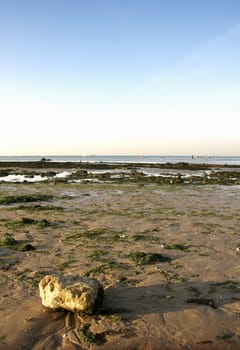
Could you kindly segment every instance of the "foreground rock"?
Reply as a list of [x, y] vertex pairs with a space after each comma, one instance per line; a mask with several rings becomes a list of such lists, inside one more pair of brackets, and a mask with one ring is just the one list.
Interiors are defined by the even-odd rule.
[[40, 281], [39, 286], [40, 296], [42, 299], [42, 303], [43, 305], [52, 309], [65, 309], [71, 311], [75, 313], [79, 312], [82, 313], [91, 314], [94, 310], [97, 304], [102, 301], [103, 293], [103, 289], [98, 281], [94, 279], [80, 276], [73, 276], [47, 275]]

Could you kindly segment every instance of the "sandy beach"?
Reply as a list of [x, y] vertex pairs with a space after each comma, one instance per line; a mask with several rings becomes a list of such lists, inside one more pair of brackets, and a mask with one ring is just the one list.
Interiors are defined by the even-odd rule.
[[[239, 276], [240, 242], [239, 238], [240, 216], [239, 210], [240, 185], [192, 185], [144, 183], [92, 183], [51, 181], [35, 183], [0, 183], [0, 271], [0, 349], [7, 350], [56, 350], [86, 349], [99, 350], [139, 350], [143, 349], [160, 350], [236, 350], [240, 348], [240, 287]], [[94, 277], [103, 285], [105, 295], [102, 306], [91, 316], [75, 315], [65, 311], [52, 311], [42, 306], [37, 283], [48, 273], [59, 273]], [[150, 263], [142, 258], [147, 255], [162, 254], [167, 261]], [[7, 237], [15, 240], [13, 245], [5, 243]]]

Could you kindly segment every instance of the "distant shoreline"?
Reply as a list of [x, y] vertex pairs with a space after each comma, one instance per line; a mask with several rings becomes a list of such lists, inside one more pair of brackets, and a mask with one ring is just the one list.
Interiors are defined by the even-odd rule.
[[240, 185], [240, 165], [193, 163], [184, 162], [172, 163], [134, 163], [106, 162], [60, 162], [46, 161], [45, 159], [41, 161], [32, 161], [6, 162], [0, 161], [0, 182], [40, 182], [44, 181], [49, 182], [62, 182], [69, 183], [73, 182], [96, 183], [129, 183], [148, 184], [153, 183], [161, 185], [164, 184], [177, 184], [185, 185], [189, 184], [204, 185], [209, 184], [236, 185]]
[[38, 168], [42, 169], [55, 168], [65, 168], [67, 169], [72, 168], [99, 169], [114, 169], [124, 167], [129, 169], [137, 167], [147, 167], [163, 169], [170, 169], [193, 170], [201, 170], [213, 168], [240, 168], [240, 164], [235, 164], [197, 163], [182, 162], [172, 163], [168, 162], [164, 163], [159, 163], [131, 162], [105, 162], [101, 161], [97, 162], [81, 161], [43, 161], [39, 160], [33, 161], [6, 161], [0, 160], [0, 168], [12, 167], [29, 168]]

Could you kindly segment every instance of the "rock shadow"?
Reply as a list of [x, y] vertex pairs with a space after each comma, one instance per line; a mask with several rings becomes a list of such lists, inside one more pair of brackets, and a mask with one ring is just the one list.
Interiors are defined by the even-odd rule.
[[226, 304], [230, 304], [240, 300], [240, 283], [233, 281], [225, 281], [220, 283], [212, 282], [190, 282], [162, 284], [129, 287], [123, 283], [119, 283], [106, 289], [103, 303], [98, 313], [116, 313], [122, 315], [128, 319], [132, 320], [145, 316], [143, 315], [151, 314], [171, 312], [199, 307], [209, 307], [217, 311]]

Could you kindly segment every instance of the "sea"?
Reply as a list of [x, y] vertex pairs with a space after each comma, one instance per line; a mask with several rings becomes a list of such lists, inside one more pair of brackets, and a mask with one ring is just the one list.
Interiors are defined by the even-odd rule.
[[21, 162], [32, 161], [30, 162], [38, 161], [44, 159], [48, 161], [57, 162], [86, 162], [97, 163], [101, 162], [116, 163], [170, 163], [177, 163], [181, 162], [190, 163], [203, 164], [236, 165], [240, 165], [240, 156], [203, 156], [181, 155], [139, 155], [46, 155], [22, 156], [18, 155], [16, 156], [0, 156], [0, 162], [17, 162], [15, 161]]

